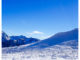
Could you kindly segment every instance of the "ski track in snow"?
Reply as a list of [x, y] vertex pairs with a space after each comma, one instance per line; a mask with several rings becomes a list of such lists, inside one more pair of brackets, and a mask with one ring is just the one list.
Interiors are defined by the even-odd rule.
[[[53, 46], [40, 50], [33, 49], [31, 50], [24, 49], [23, 51], [18, 52], [17, 53], [17, 49], [19, 51], [21, 47], [22, 48], [27, 46], [24, 45], [19, 47], [15, 47], [12, 49], [11, 47], [7, 48], [3, 48], [2, 51], [3, 52], [2, 56], [2, 60], [78, 60], [78, 49], [74, 49], [70, 47], [72, 46], [61, 45], [57, 45]], [[9, 54], [10, 48], [12, 52], [10, 52]], [[16, 52], [14, 54], [14, 48]]]

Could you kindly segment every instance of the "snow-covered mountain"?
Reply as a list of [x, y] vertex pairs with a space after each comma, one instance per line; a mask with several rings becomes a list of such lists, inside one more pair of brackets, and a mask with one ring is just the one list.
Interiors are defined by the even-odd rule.
[[66, 32], [58, 33], [51, 37], [42, 41], [36, 42], [31, 44], [21, 45], [22, 46], [8, 47], [2, 48], [2, 54], [3, 52], [2, 57], [2, 59], [5, 60], [78, 60], [78, 29], [76, 29]]
[[9, 36], [4, 32], [2, 32], [2, 47], [9, 47], [13, 46], [11, 47], [16, 46], [27, 44], [28, 44], [32, 43], [40, 41], [38, 40], [40, 39], [32, 38], [28, 38], [22, 35], [18, 36]]
[[2, 32], [2, 47], [9, 46], [9, 42], [10, 38], [5, 32]]
[[2, 40], [3, 42], [7, 40], [10, 40], [10, 37], [4, 32], [2, 32]]
[[[34, 48], [34, 47], [42, 49], [41, 48], [51, 47], [49, 46], [51, 46], [62, 43], [63, 42], [74, 40], [77, 42], [78, 42], [78, 29], [77, 28], [75, 29], [70, 31], [64, 32], [62, 32], [58, 33], [51, 37], [47, 39], [41, 41], [33, 45], [29, 46], [30, 47]], [[73, 43], [72, 41], [71, 43]], [[77, 43], [77, 45], [78, 45], [78, 44]]]

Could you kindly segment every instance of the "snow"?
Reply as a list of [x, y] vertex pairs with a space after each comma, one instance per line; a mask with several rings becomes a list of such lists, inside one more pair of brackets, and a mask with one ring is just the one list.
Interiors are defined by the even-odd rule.
[[[44, 49], [38, 50], [37, 49], [27, 49], [27, 48], [21, 51], [21, 48], [27, 47], [24, 45], [19, 47], [15, 47], [12, 49], [12, 47], [9, 47], [9, 48], [4, 48], [2, 50], [3, 51], [3, 54], [2, 54], [2, 60], [78, 60], [78, 49], [74, 49], [71, 46], [65, 46], [65, 45], [55, 45], [55, 46], [48, 47]], [[16, 52], [14, 52], [15, 50]], [[8, 51], [6, 52], [6, 51]], [[11, 50], [11, 51], [10, 50]], [[20, 50], [20, 51], [19, 50]], [[5, 51], [5, 52], [4, 51]], [[10, 51], [10, 52], [9, 52]], [[18, 52], [17, 51], [18, 51]]]

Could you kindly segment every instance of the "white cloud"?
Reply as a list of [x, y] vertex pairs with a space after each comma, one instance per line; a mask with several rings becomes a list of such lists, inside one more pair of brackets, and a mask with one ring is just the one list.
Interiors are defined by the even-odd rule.
[[37, 31], [33, 31], [32, 34], [45, 34], [43, 32]]
[[28, 37], [32, 37], [31, 36], [36, 34], [39, 35], [44, 34], [44, 33], [36, 30], [31, 32], [30, 33], [28, 32], [27, 31]]
[[47, 35], [44, 33], [40, 31], [34, 30], [36, 31], [28, 32], [27, 33], [27, 37], [31, 37], [41, 39], [41, 40], [46, 39], [52, 36], [53, 35]]

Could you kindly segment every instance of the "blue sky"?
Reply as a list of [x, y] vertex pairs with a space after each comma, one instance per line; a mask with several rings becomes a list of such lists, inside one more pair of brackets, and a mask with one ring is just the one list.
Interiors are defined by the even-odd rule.
[[78, 1], [76, 0], [2, 0], [2, 30], [6, 32], [9, 35], [24, 35], [28, 37], [33, 37], [43, 39], [47, 38], [52, 35], [53, 35], [58, 32], [62, 32], [66, 31], [71, 30], [78, 27]]

